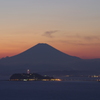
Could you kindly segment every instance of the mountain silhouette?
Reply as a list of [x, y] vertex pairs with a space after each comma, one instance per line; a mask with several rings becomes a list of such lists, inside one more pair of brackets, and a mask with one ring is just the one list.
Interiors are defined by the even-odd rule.
[[49, 45], [45, 43], [40, 43], [23, 52], [17, 55], [10, 57], [4, 58], [0, 60], [0, 65], [1, 71], [0, 69], [0, 74], [5, 73], [7, 74], [12, 73], [10, 74], [17, 72], [22, 72], [27, 70], [25, 69], [30, 69], [32, 72], [49, 71], [66, 70], [68, 71], [69, 70], [92, 70], [92, 72], [95, 68], [95, 70], [100, 69], [100, 59], [94, 59], [88, 60], [84, 60], [74, 56], [71, 56], [60, 51]]
[[43, 63], [49, 64], [47, 63], [52, 64], [57, 64], [64, 63], [64, 64], [68, 62], [68, 61], [79, 60], [80, 58], [72, 56], [71, 56], [60, 51], [47, 44], [41, 43], [38, 44], [31, 48], [19, 54], [9, 58], [8, 60], [9, 62], [7, 63], [12, 64], [19, 64], [17, 63], [22, 64], [27, 63], [38, 64], [36, 63], [41, 64], [45, 64]]

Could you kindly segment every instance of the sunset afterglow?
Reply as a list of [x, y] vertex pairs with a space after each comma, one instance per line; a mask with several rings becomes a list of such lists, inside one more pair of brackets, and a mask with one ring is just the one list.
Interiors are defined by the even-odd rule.
[[100, 58], [100, 1], [98, 0], [47, 0], [15, 0], [17, 1], [9, 0], [0, 1], [0, 52], [0, 58], [2, 58], [8, 56], [13, 56], [18, 54], [26, 50], [39, 43], [46, 43], [67, 54], [85, 59], [96, 58]]

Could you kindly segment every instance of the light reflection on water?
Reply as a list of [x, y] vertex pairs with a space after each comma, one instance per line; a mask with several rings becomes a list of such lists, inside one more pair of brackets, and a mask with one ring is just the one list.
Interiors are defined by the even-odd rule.
[[29, 82], [25, 82], [17, 81], [19, 82], [11, 81], [0, 81], [0, 100], [100, 100], [100, 82], [80, 82], [82, 81], [78, 82], [68, 82], [64, 81], [60, 82], [47, 82], [37, 81]]

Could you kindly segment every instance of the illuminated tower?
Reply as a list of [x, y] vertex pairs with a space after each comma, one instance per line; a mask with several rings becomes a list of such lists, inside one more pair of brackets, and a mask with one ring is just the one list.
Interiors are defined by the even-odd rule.
[[28, 68], [27, 70], [27, 74], [30, 74], [30, 70]]

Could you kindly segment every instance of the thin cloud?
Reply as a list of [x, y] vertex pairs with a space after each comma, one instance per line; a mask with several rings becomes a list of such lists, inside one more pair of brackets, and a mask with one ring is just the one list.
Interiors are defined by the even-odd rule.
[[79, 45], [85, 46], [96, 45], [100, 45], [100, 43], [83, 43], [82, 41], [72, 40], [59, 40], [59, 42], [66, 43], [66, 44]]
[[65, 36], [71, 38], [76, 38], [86, 40], [90, 41], [95, 40], [100, 40], [100, 36], [83, 36], [76, 34], [78, 35], [71, 35]]
[[57, 30], [53, 30], [55, 31], [47, 31], [42, 35], [50, 38], [53, 38], [53, 34], [59, 31]]
[[100, 40], [100, 37], [98, 36], [86, 36], [82, 38], [86, 39], [84, 40], [90, 40], [88, 41], [93, 40]]

